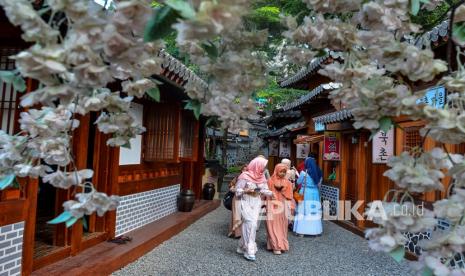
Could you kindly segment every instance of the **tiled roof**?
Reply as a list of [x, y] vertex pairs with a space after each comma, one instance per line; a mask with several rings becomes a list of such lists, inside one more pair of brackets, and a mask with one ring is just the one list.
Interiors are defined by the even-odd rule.
[[342, 53], [340, 52], [331, 51], [326, 55], [322, 57], [317, 58], [308, 64], [308, 66], [302, 69], [294, 75], [280, 82], [280, 86], [282, 87], [286, 87], [298, 82], [306, 77], [311, 75], [313, 74], [320, 69], [324, 62], [330, 58], [330, 57], [335, 59], [340, 58], [342, 58]]
[[265, 122], [269, 124], [270, 123], [277, 119], [284, 118], [299, 118], [303, 115], [302, 114], [300, 110], [295, 110], [297, 111], [279, 112], [272, 112], [274, 113], [270, 116], [266, 118]]
[[175, 58], [165, 51], [161, 50], [158, 55], [160, 57], [163, 59], [161, 66], [163, 70], [162, 75], [173, 81], [181, 86], [185, 86], [188, 82], [197, 84], [204, 89], [208, 89], [208, 84], [194, 73], [193, 71], [188, 68], [180, 61]]
[[288, 111], [295, 108], [299, 107], [299, 106], [308, 102], [315, 97], [324, 91], [328, 91], [331, 90], [336, 89], [342, 86], [340, 83], [334, 83], [330, 82], [332, 83], [328, 83], [320, 85], [308, 93], [296, 100], [287, 104], [280, 109], [277, 110], [280, 111]]
[[416, 47], [421, 48], [428, 46], [432, 43], [436, 43], [440, 41], [441, 40], [446, 40], [448, 36], [449, 28], [449, 22], [451, 22], [447, 19], [442, 22], [434, 27], [433, 29], [427, 32], [416, 38], [411, 37], [406, 39], [409, 43], [414, 44]]
[[321, 123], [325, 124], [339, 122], [348, 119], [352, 118], [352, 113], [347, 109], [343, 109], [338, 111], [325, 114], [324, 115], [313, 118], [314, 123]]
[[287, 132], [297, 130], [305, 127], [306, 125], [306, 121], [300, 121], [300, 120], [296, 122], [288, 125], [286, 125], [284, 126], [279, 129], [275, 130], [270, 130], [259, 135], [262, 137], [268, 137], [279, 136]]

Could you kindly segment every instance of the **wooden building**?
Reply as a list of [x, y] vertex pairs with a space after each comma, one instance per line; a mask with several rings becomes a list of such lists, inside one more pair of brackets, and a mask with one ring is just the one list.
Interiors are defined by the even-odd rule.
[[[15, 275], [30, 275], [33, 271], [68, 257], [78, 255], [84, 250], [100, 243], [138, 228], [177, 212], [176, 202], [179, 191], [183, 188], [191, 188], [199, 200], [201, 195], [201, 179], [203, 174], [204, 160], [203, 153], [204, 119], [196, 120], [192, 112], [183, 109], [183, 101], [188, 99], [182, 88], [188, 82], [205, 83], [179, 61], [162, 51], [158, 55], [163, 58], [162, 74], [154, 76], [163, 83], [160, 86], [161, 102], [155, 102], [147, 98], [136, 100], [130, 110], [148, 131], [131, 140], [131, 149], [106, 147], [107, 135], [100, 133], [93, 123], [99, 114], [93, 113], [79, 118], [80, 126], [73, 135], [73, 150], [78, 169], [90, 168], [94, 170], [93, 182], [97, 190], [113, 195], [121, 195], [121, 203], [116, 211], [108, 212], [102, 218], [95, 215], [85, 217], [85, 227], [79, 222], [68, 228], [64, 225], [52, 225], [45, 223], [63, 211], [62, 202], [73, 198], [75, 191], [57, 189], [38, 180], [20, 179], [21, 186], [0, 191], [0, 275]], [[14, 70], [14, 62], [8, 58], [29, 46], [20, 39], [21, 30], [12, 26], [0, 9], [0, 70]], [[0, 82], [0, 128], [11, 134], [18, 132], [19, 101], [21, 94], [15, 91], [11, 85]], [[34, 81], [27, 79], [27, 91], [33, 91], [36, 85]]]
[[[389, 168], [386, 164], [389, 156], [396, 155], [420, 146], [422, 141], [419, 131], [426, 123], [419, 121], [413, 121], [405, 117], [399, 117], [394, 120], [400, 127], [393, 129], [387, 133], [380, 132], [370, 140], [371, 133], [365, 130], [357, 130], [353, 128], [352, 114], [342, 106], [333, 106], [328, 99], [328, 92], [338, 84], [330, 84], [328, 79], [317, 73], [322, 64], [330, 62], [339, 56], [332, 57], [332, 52], [325, 57], [314, 60], [310, 64], [295, 75], [281, 82], [280, 86], [309, 90], [309, 93], [296, 101], [290, 103], [277, 112], [301, 112], [305, 118], [307, 129], [306, 134], [294, 139], [293, 152], [299, 144], [308, 144], [311, 152], [318, 152], [318, 163], [323, 171], [324, 184], [321, 191], [321, 199], [330, 201], [330, 214], [335, 215], [337, 210], [343, 213], [346, 207], [342, 201], [350, 201], [352, 207], [358, 200], [363, 201], [358, 210], [362, 215], [366, 207], [366, 203], [376, 200], [382, 200], [387, 191], [395, 187], [394, 183], [382, 174]], [[445, 21], [413, 42], [418, 48], [432, 43], [437, 58], [443, 58], [445, 53], [443, 41], [447, 39], [447, 21]], [[427, 83], [417, 83], [413, 84], [416, 90], [427, 90], [423, 102], [434, 105], [439, 108], [444, 105], [447, 94], [443, 87], [436, 85], [437, 80]], [[369, 221], [356, 219], [352, 216], [344, 220], [338, 220], [337, 223], [362, 235], [364, 228], [376, 226]], [[445, 192], [431, 192], [424, 195], [414, 195], [415, 200], [428, 204], [445, 196]], [[428, 138], [423, 145], [426, 150], [442, 145]], [[464, 152], [463, 145], [445, 145], [450, 152]], [[325, 143], [334, 146], [336, 154], [328, 155], [328, 148]], [[450, 182], [447, 177], [443, 182], [446, 190]], [[416, 252], [416, 244], [410, 247], [406, 247], [412, 252]]]

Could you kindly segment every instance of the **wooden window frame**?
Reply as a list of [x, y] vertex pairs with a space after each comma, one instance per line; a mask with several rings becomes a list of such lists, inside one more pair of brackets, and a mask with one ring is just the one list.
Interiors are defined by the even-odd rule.
[[[146, 133], [142, 134], [142, 153], [141, 151], [142, 162], [157, 163], [179, 163], [179, 141], [180, 125], [181, 109], [179, 104], [156, 103], [152, 102], [146, 102], [144, 105], [143, 121], [147, 131]], [[149, 132], [152, 127], [159, 127], [159, 125], [152, 126], [152, 124], [166, 123], [162, 121], [150, 121], [152, 117], [157, 113], [154, 112], [160, 112], [160, 109], [165, 110], [175, 109], [174, 114], [174, 123], [172, 124], [174, 127], [174, 131], [173, 135], [174, 139], [173, 144], [173, 153], [172, 158], [148, 158], [148, 151], [151, 147], [148, 144], [152, 134]], [[152, 147], [154, 148], [161, 147], [160, 142], [157, 140], [153, 142], [159, 144]], [[166, 141], [161, 141], [162, 144]]]
[[[193, 114], [193, 112], [188, 110], [183, 110], [181, 113], [181, 119], [180, 126], [179, 139], [180, 145], [178, 151], [179, 149], [179, 161], [194, 162], [198, 161], [198, 157], [199, 143], [198, 144], [199, 137], [199, 129], [200, 125], [199, 120], [197, 120]], [[191, 156], [187, 157], [181, 156], [181, 149], [182, 151], [181, 144], [181, 140], [183, 139], [182, 134], [182, 125], [184, 121], [189, 119], [189, 123], [190, 122], [194, 123], [192, 139], [192, 152]]]

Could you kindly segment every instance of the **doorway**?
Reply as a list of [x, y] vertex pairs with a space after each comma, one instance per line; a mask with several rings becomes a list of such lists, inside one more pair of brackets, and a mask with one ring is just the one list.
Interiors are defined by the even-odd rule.
[[[37, 194], [36, 216], [34, 248], [34, 270], [54, 262], [72, 255], [74, 255], [89, 247], [107, 239], [108, 233], [111, 229], [107, 227], [108, 215], [99, 218], [96, 214], [85, 216], [71, 227], [67, 228], [64, 223], [53, 225], [46, 223], [63, 212], [62, 204], [66, 201], [74, 198], [75, 193], [83, 192], [81, 187], [73, 187], [68, 190], [58, 189], [46, 183], [43, 183], [39, 178], [39, 191]], [[94, 175], [92, 179], [94, 186], [98, 191], [107, 193], [111, 192], [110, 165], [114, 165], [115, 161], [113, 157], [114, 150], [106, 146], [107, 135], [102, 134], [96, 130], [96, 126], [93, 123], [99, 114], [93, 113], [87, 116], [79, 118], [82, 126], [76, 130], [73, 141], [73, 149], [76, 166], [80, 169], [86, 168], [90, 168], [94, 170]]]
[[[353, 134], [345, 134], [344, 137], [344, 143], [346, 146], [346, 154], [344, 157], [347, 164], [345, 172], [346, 174], [346, 183], [345, 196], [345, 200], [351, 200], [351, 207], [356, 203], [357, 199], [357, 170], [356, 172], [358, 161], [358, 154], [357, 156], [358, 143], [353, 143]], [[351, 213], [351, 218], [350, 222], [356, 224], [356, 219]]]

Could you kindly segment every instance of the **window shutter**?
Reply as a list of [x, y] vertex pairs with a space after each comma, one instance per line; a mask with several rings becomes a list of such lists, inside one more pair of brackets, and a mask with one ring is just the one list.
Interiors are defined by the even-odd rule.
[[[7, 83], [9, 84], [0, 81], [0, 129], [4, 131], [9, 134], [13, 134], [17, 131], [18, 125], [17, 121], [18, 117], [18, 109], [20, 93], [14, 90], [12, 83]], [[0, 70], [15, 70], [15, 65], [14, 60], [8, 58], [13, 55], [20, 51], [20, 49], [14, 48], [0, 48]]]
[[404, 151], [410, 151], [417, 147], [421, 146], [422, 138], [419, 131], [421, 127], [419, 126], [415, 126], [413, 127], [408, 127], [404, 129]]
[[180, 139], [179, 156], [180, 158], [194, 161], [196, 160], [198, 144], [198, 130], [199, 124], [191, 111], [184, 110], [182, 113], [181, 127], [180, 132]]
[[146, 129], [146, 133], [144, 133], [144, 146], [143, 155], [144, 161], [176, 162], [178, 155], [179, 110], [177, 106], [162, 104], [150, 104], [144, 115]]

